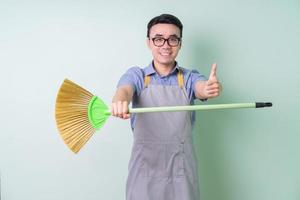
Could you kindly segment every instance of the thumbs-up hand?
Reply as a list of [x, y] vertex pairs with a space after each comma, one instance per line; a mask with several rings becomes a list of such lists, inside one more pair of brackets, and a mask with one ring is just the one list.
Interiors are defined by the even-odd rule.
[[206, 98], [213, 98], [219, 96], [220, 92], [221, 92], [222, 88], [221, 84], [218, 81], [216, 72], [217, 70], [217, 64], [215, 63], [213, 63], [211, 67], [211, 70], [209, 78], [206, 82], [203, 89], [203, 93]]

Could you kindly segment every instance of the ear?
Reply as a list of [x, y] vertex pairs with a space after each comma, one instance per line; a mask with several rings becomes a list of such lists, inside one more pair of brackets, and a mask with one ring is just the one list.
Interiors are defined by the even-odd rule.
[[147, 45], [150, 50], [150, 40], [147, 36], [146, 41]]
[[180, 42], [179, 49], [181, 49], [182, 43], [182, 39]]

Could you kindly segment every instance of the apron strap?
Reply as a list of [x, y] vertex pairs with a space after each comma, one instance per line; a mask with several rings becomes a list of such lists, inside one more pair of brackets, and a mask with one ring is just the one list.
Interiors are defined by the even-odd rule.
[[[183, 73], [181, 69], [178, 69], [177, 77], [178, 85], [179, 85], [182, 90], [184, 86], [184, 82]], [[144, 77], [144, 86], [145, 88], [148, 87], [149, 83], [150, 85], [151, 77], [148, 75]]]
[[179, 67], [177, 75], [178, 85], [179, 85], [182, 90], [184, 86], [184, 84], [183, 73], [181, 69]]
[[144, 86], [145, 88], [148, 87], [149, 84], [151, 79], [149, 75], [148, 75], [144, 77]]

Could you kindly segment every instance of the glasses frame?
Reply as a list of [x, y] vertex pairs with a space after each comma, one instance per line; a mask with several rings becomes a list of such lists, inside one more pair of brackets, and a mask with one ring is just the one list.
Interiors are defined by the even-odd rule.
[[[162, 37], [153, 37], [152, 39], [151, 37], [152, 43], [153, 41], [154, 46], [160, 47], [164, 46], [164, 45], [167, 40], [167, 44], [171, 47], [176, 47], [180, 45], [181, 41], [181, 37], [170, 37], [166, 39]], [[158, 38], [165, 40], [164, 41], [162, 44], [163, 45], [156, 45], [154, 41], [154, 40]], [[169, 40], [172, 38], [173, 39], [174, 38], [178, 39], [178, 44], [176, 45], [170, 45], [170, 44]]]

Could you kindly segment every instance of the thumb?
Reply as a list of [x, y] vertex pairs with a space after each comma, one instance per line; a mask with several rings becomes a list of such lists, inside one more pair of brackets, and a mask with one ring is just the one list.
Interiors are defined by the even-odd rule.
[[210, 75], [208, 80], [210, 84], [210, 82], [213, 82], [217, 81], [217, 74], [216, 76], [217, 64], [215, 63], [213, 63], [211, 67], [211, 70]]
[[210, 74], [209, 79], [216, 78], [217, 64], [215, 63], [213, 63], [211, 67], [211, 71]]

